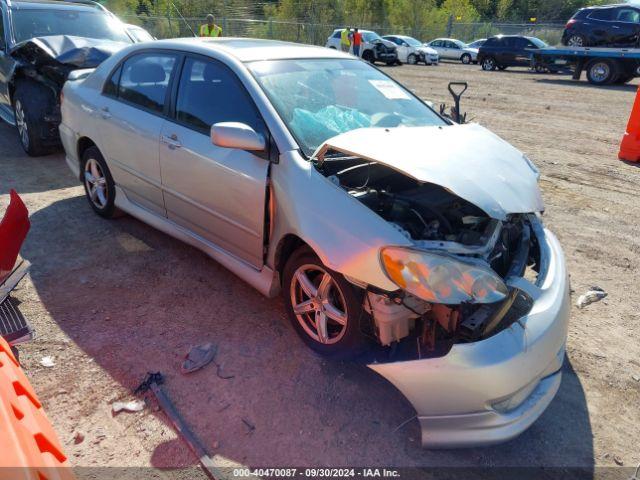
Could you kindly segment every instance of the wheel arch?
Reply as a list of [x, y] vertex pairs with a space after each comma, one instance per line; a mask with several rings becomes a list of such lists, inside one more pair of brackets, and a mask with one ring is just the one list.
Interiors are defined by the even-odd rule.
[[283, 272], [287, 261], [294, 252], [301, 247], [305, 246], [313, 250], [311, 246], [300, 237], [291, 233], [286, 234], [279, 240], [275, 250], [274, 259], [274, 270], [278, 273], [280, 286], [282, 284], [283, 278]]
[[[77, 146], [77, 155], [79, 167], [81, 167], [82, 157], [88, 148], [94, 147], [98, 148], [95, 142], [90, 138], [86, 136], [82, 136], [78, 139]], [[82, 169], [83, 168], [79, 168], [80, 173], [79, 174], [79, 180], [83, 181], [82, 174], [83, 176]]]

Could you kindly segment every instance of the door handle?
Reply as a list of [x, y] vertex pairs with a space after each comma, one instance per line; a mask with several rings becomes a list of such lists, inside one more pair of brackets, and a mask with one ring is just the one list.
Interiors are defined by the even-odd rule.
[[161, 138], [161, 142], [167, 144], [168, 148], [173, 150], [182, 147], [181, 143], [178, 140], [178, 138], [176, 134], [171, 134], [170, 136], [162, 135]]
[[109, 119], [113, 116], [110, 113], [109, 108], [105, 106], [106, 107], [101, 108], [101, 117], [104, 119]]

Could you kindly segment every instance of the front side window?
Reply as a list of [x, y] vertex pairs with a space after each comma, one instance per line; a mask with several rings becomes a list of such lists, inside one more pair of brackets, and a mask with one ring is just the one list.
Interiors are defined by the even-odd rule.
[[159, 113], [163, 113], [170, 78], [176, 62], [176, 57], [172, 54], [154, 53], [137, 54], [129, 58], [123, 63], [119, 77], [117, 97], [122, 100], [139, 106], [150, 111]]
[[33, 9], [12, 9], [12, 21], [14, 37], [17, 43], [37, 37], [64, 35], [131, 43], [132, 41], [125, 31], [122, 23], [114, 17], [98, 9], [89, 10], [79, 9]]
[[176, 107], [176, 120], [181, 123], [208, 135], [212, 125], [221, 122], [240, 122], [250, 126], [259, 132], [264, 131], [264, 124], [254, 103], [235, 74], [221, 63], [211, 60], [204, 60], [188, 57], [185, 62], [178, 87], [178, 93]]
[[403, 87], [376, 69], [363, 62], [356, 60], [324, 59], [293, 59], [291, 60], [250, 62], [248, 67], [256, 79], [305, 154], [310, 155], [329, 138], [354, 129], [370, 127], [400, 127], [446, 125], [448, 124], [425, 104]]
[[616, 20], [621, 22], [632, 23], [640, 23], [640, 14], [637, 10], [628, 8], [619, 8], [617, 12], [617, 16]]

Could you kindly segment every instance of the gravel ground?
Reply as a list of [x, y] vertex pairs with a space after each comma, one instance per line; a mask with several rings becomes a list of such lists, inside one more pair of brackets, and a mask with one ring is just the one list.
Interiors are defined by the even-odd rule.
[[[111, 415], [112, 401], [132, 398], [130, 392], [149, 371], [162, 371], [167, 377], [166, 389], [210, 451], [247, 465], [458, 466], [636, 466], [640, 460], [640, 312], [635, 288], [640, 284], [639, 167], [616, 160], [617, 154], [637, 85], [597, 88], [557, 75], [538, 75], [515, 69], [504, 72], [482, 72], [478, 67], [444, 63], [438, 67], [404, 66], [384, 70], [436, 105], [449, 99], [446, 87], [449, 80], [468, 80], [470, 87], [463, 101], [463, 111], [528, 154], [542, 170], [541, 184], [547, 207], [546, 223], [563, 242], [575, 291], [573, 301], [592, 284], [607, 290], [609, 297], [580, 311], [573, 306], [565, 374], [558, 396], [539, 420], [519, 438], [497, 447], [429, 452], [421, 448], [417, 421], [396, 429], [414, 414], [410, 405], [391, 385], [364, 366], [320, 360], [304, 347], [286, 321], [281, 300], [266, 299], [203, 254], [127, 216], [108, 222], [94, 215], [60, 154], [37, 159], [24, 157], [13, 128], [0, 123], [0, 209], [7, 205], [9, 188], [17, 188], [31, 211], [32, 229], [22, 253], [33, 263], [31, 275], [14, 294], [37, 330], [38, 339], [20, 349], [23, 364], [75, 466], [118, 466], [193, 467], [195, 459], [153, 404], [140, 413]], [[180, 361], [190, 346], [207, 341], [218, 345], [217, 368], [213, 365], [188, 377], [179, 374]], [[47, 369], [39, 364], [43, 356], [53, 356], [56, 366]]]

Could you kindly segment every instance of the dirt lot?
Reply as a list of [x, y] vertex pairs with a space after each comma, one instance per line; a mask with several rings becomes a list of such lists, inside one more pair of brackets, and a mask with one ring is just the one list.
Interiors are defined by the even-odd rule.
[[[640, 167], [618, 161], [616, 155], [637, 85], [596, 89], [563, 76], [530, 74], [523, 69], [484, 73], [476, 66], [445, 64], [437, 67], [405, 66], [385, 70], [425, 98], [434, 102], [449, 101], [446, 85], [449, 80], [466, 80], [471, 85], [462, 106], [474, 118], [528, 154], [541, 169], [547, 223], [564, 245], [576, 298], [592, 284], [605, 288], [610, 297], [581, 311], [573, 306], [565, 374], [560, 392], [544, 415], [522, 437], [498, 447], [452, 451], [425, 451], [420, 447], [418, 423], [414, 420], [399, 430], [395, 428], [414, 414], [410, 405], [392, 386], [365, 367], [321, 360], [304, 347], [286, 321], [280, 300], [268, 300], [195, 249], [174, 240], [129, 217], [107, 222], [94, 215], [60, 154], [38, 159], [24, 157], [13, 128], [0, 124], [0, 209], [6, 205], [11, 186], [22, 194], [32, 214], [32, 229], [23, 253], [33, 264], [31, 276], [14, 295], [37, 329], [38, 339], [21, 349], [22, 361], [74, 465], [181, 467], [194, 466], [194, 459], [160, 413], [149, 407], [142, 413], [111, 416], [111, 402], [132, 397], [129, 393], [149, 371], [161, 370], [167, 376], [167, 390], [211, 451], [248, 465], [525, 466], [636, 466], [640, 461], [640, 380], [640, 332], [639, 294], [640, 276]], [[218, 344], [219, 376], [213, 365], [187, 378], [178, 373], [181, 358], [191, 345], [206, 341]], [[40, 367], [42, 356], [54, 356], [55, 368]], [[85, 437], [79, 444], [74, 439], [79, 432]]]

